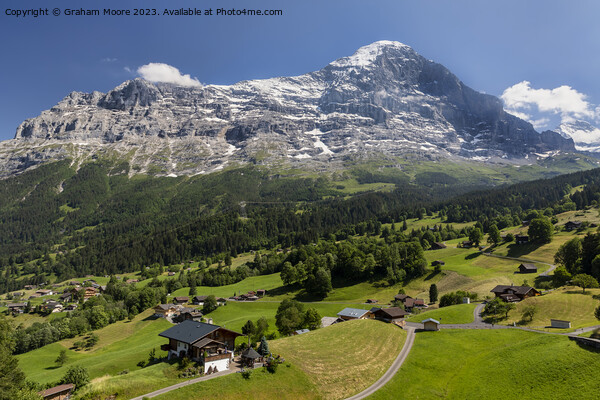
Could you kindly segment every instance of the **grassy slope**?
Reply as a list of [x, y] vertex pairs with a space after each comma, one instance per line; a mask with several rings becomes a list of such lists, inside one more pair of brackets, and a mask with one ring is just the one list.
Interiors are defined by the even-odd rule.
[[[140, 361], [147, 359], [149, 353], [152, 348], [157, 348], [166, 341], [157, 335], [172, 325], [168, 322], [162, 319], [155, 320], [147, 317], [153, 312], [149, 310], [135, 317], [132, 322], [122, 321], [96, 331], [100, 339], [98, 344], [90, 351], [76, 351], [69, 349], [74, 341], [79, 339], [69, 339], [48, 345], [30, 352], [18, 356], [19, 364], [30, 380], [41, 383], [53, 382], [61, 378], [71, 365], [80, 365], [87, 368], [91, 378], [97, 377], [106, 374], [115, 374], [125, 369], [134, 370], [140, 368], [135, 365]], [[54, 360], [62, 349], [67, 349], [68, 361], [61, 368], [55, 368]], [[157, 357], [162, 356], [164, 352], [157, 350]]]
[[326, 399], [338, 399], [347, 397], [363, 390], [378, 379], [389, 367], [402, 348], [405, 338], [405, 332], [393, 325], [371, 320], [357, 320], [334, 325], [325, 329], [273, 342], [271, 346], [271, 351], [282, 354], [289, 361], [304, 371]]
[[527, 324], [527, 326], [538, 329], [542, 329], [550, 325], [550, 319], [559, 319], [571, 321], [573, 329], [596, 325], [600, 323], [594, 316], [594, 309], [600, 305], [600, 301], [593, 299], [591, 294], [600, 294], [600, 289], [588, 289], [584, 296], [581, 289], [576, 287], [563, 287], [545, 295], [527, 299], [516, 304], [516, 309], [509, 313], [508, 323], [520, 322], [524, 308], [531, 305], [535, 306], [537, 311], [532, 322]]
[[461, 324], [472, 323], [474, 320], [473, 313], [477, 304], [460, 304], [426, 311], [416, 315], [411, 316], [405, 320], [412, 322], [420, 322], [425, 319], [432, 318], [437, 320], [444, 324]]
[[513, 330], [476, 331], [468, 330], [445, 330], [447, 331], [418, 333], [412, 350], [406, 362], [389, 384], [369, 398], [372, 399], [498, 399], [510, 394], [517, 398], [540, 399], [595, 399], [600, 389], [600, 382], [597, 378], [597, 372], [600, 367], [600, 360], [597, 353], [582, 348], [566, 337], [538, 334]]
[[302, 335], [271, 341], [271, 351], [282, 355], [292, 367], [280, 366], [276, 374], [271, 375], [261, 370], [254, 371], [250, 380], [246, 381], [237, 374], [189, 386], [158, 397], [156, 399], [184, 400], [193, 400], [217, 398], [222, 399], [312, 399], [316, 398], [333, 399], [345, 398], [366, 388], [380, 377], [400, 351], [405, 339], [405, 332], [392, 325], [370, 320], [347, 322]]

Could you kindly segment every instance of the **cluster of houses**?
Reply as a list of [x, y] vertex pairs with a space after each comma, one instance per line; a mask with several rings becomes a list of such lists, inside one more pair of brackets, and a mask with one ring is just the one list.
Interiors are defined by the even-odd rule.
[[259, 299], [260, 298], [265, 296], [266, 292], [266, 290], [261, 289], [254, 291], [250, 291], [247, 293], [236, 296], [233, 296], [229, 298], [230, 300], [237, 301], [254, 301]]
[[197, 309], [193, 308], [189, 308], [179, 304], [159, 304], [153, 308], [155, 317], [165, 318], [174, 322], [179, 322], [189, 320], [198, 322], [202, 320], [203, 315], [201, 311]]
[[[83, 282], [90, 286], [83, 286], [79, 281], [72, 281], [67, 283], [68, 287], [58, 296], [58, 299], [49, 298], [44, 300], [40, 306], [40, 310], [49, 313], [53, 313], [65, 311], [74, 311], [78, 305], [73, 303], [80, 297], [85, 301], [93, 297], [100, 295], [106, 288], [106, 286], [102, 286], [90, 279]], [[7, 304], [8, 313], [15, 315], [24, 313], [28, 305], [26, 302], [16, 302]], [[39, 289], [28, 298], [30, 300], [50, 296], [57, 294], [56, 290], [50, 289]], [[25, 288], [32, 286], [36, 288], [34, 285], [26, 285]]]

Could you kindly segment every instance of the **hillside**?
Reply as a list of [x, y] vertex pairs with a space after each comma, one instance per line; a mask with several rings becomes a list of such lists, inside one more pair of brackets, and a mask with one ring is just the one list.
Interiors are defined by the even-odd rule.
[[496, 399], [512, 393], [520, 398], [543, 399], [596, 399], [600, 384], [595, 377], [600, 364], [596, 351], [580, 347], [574, 342], [565, 337], [512, 330], [445, 330], [438, 332], [426, 332], [418, 334], [408, 359], [390, 383], [369, 398], [374, 399], [433, 399], [437, 398], [452, 399]]

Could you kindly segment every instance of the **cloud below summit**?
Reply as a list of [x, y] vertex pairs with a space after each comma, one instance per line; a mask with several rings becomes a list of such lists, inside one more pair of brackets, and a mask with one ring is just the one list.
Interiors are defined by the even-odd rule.
[[152, 82], [159, 82], [170, 83], [181, 86], [190, 87], [201, 87], [202, 85], [197, 78], [193, 78], [188, 74], [182, 74], [177, 68], [167, 64], [161, 63], [149, 63], [138, 68], [137, 73], [143, 78]]
[[581, 93], [569, 86], [565, 85], [552, 89], [536, 89], [531, 87], [531, 83], [527, 81], [523, 81], [506, 89], [501, 96], [507, 111], [534, 124], [537, 128], [548, 122], [548, 118], [541, 118], [535, 121], [531, 114], [533, 113], [540, 117], [545, 116], [538, 114], [555, 115], [560, 116], [562, 122], [568, 122], [581, 119], [596, 120], [600, 117], [600, 110], [587, 101], [587, 95]]

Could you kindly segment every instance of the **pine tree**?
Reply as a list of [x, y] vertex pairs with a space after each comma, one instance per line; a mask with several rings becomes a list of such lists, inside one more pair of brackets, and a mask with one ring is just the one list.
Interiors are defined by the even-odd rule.
[[429, 298], [431, 303], [433, 303], [437, 302], [438, 298], [438, 291], [437, 286], [436, 284], [432, 284], [430, 285], [429, 294]]
[[264, 335], [261, 339], [261, 342], [258, 349], [258, 353], [262, 356], [265, 357], [269, 355], [270, 353], [269, 346], [267, 340], [265, 336]]

